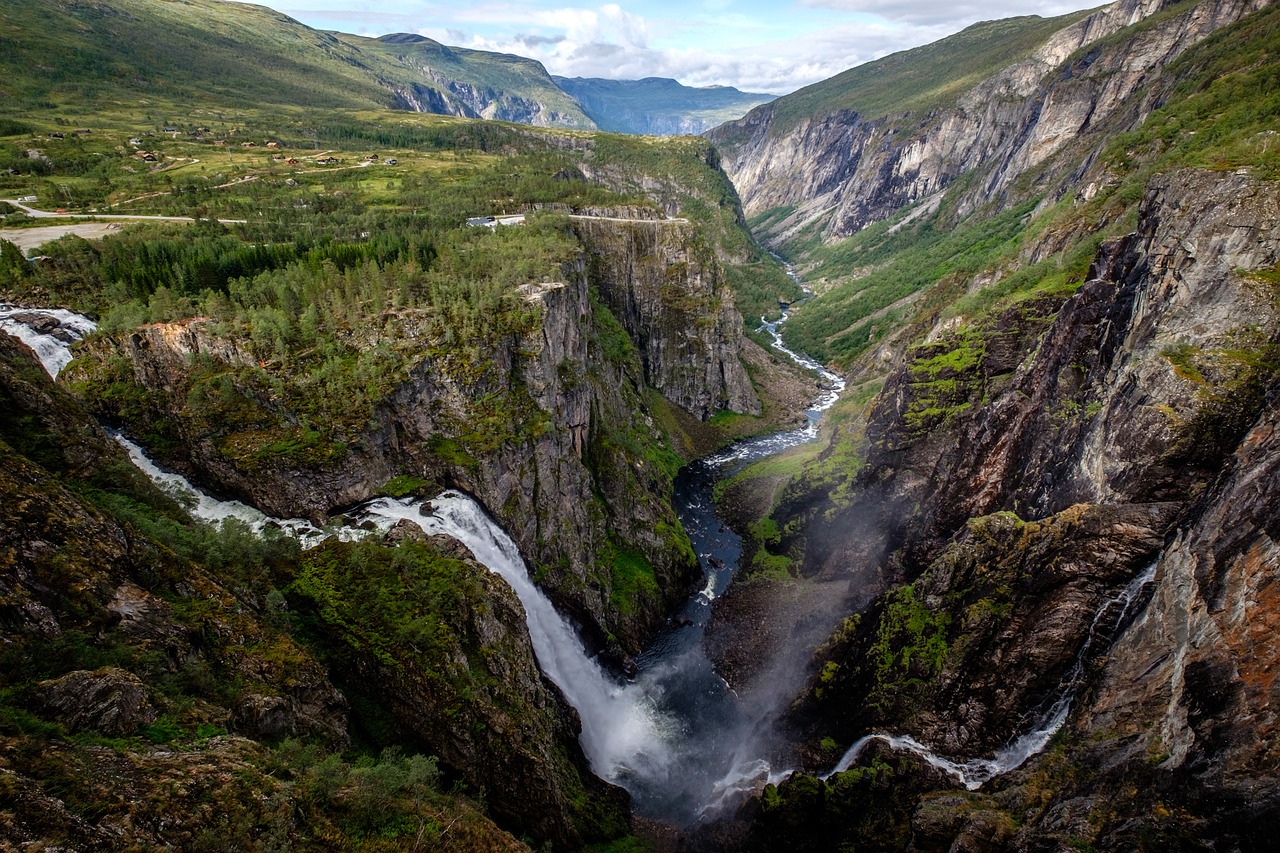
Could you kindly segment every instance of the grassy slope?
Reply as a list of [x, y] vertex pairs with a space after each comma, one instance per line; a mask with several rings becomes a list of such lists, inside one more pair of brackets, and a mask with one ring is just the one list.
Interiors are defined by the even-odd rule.
[[8, 105], [18, 108], [46, 105], [89, 107], [107, 100], [125, 104], [148, 98], [168, 100], [212, 100], [225, 107], [269, 104], [329, 108], [377, 108], [391, 105], [390, 85], [428, 82], [413, 63], [400, 58], [442, 60], [441, 68], [461, 81], [542, 101], [573, 118], [578, 127], [592, 126], [574, 102], [557, 88], [539, 64], [513, 57], [472, 51], [431, 50], [317, 31], [264, 7], [213, 0], [112, 0], [108, 3], [61, 4], [45, 0], [9, 0], [0, 12], [0, 72]]
[[[769, 108], [775, 116], [769, 132], [779, 135], [805, 119], [824, 116], [842, 110], [855, 111], [868, 120], [910, 111], [921, 112], [945, 106], [968, 89], [1002, 69], [1030, 55], [1052, 34], [1087, 15], [1087, 10], [1053, 18], [1026, 16], [979, 23], [941, 41], [895, 54], [856, 67], [778, 99]], [[726, 127], [716, 141], [731, 147], [737, 140], [737, 131]]]

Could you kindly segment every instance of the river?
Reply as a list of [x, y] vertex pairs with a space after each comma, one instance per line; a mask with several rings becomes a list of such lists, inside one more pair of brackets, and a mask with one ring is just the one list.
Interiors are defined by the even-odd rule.
[[[736, 443], [718, 454], [685, 467], [676, 479], [674, 502], [704, 571], [704, 586], [673, 619], [674, 627], [657, 638], [638, 660], [635, 678], [620, 683], [587, 654], [578, 636], [533, 583], [514, 543], [471, 497], [450, 491], [432, 501], [377, 499], [350, 514], [382, 531], [407, 518], [429, 532], [450, 535], [467, 545], [485, 566], [504, 577], [522, 601], [539, 664], [579, 712], [583, 725], [581, 742], [595, 773], [628, 789], [638, 815], [685, 826], [739, 802], [743, 795], [791, 771], [769, 765], [769, 722], [763, 709], [745, 707], [714, 670], [702, 647], [713, 600], [731, 584], [742, 550], [741, 539], [718, 518], [711, 494], [716, 480], [746, 465], [817, 438], [821, 413], [834, 404], [844, 386], [842, 378], [785, 347], [778, 332], [783, 320], [764, 324], [778, 350], [821, 376], [825, 390], [808, 408], [804, 426]], [[319, 529], [302, 519], [275, 520], [242, 503], [213, 499], [186, 480], [155, 465], [138, 445], [117, 436], [135, 463], [160, 485], [184, 498], [196, 517], [215, 524], [233, 517], [256, 530], [279, 526], [310, 546], [333, 534], [345, 539], [365, 534], [354, 527]], [[0, 306], [0, 325], [23, 336], [54, 378], [70, 359], [69, 344], [93, 329], [92, 321], [69, 312], [24, 310]]]

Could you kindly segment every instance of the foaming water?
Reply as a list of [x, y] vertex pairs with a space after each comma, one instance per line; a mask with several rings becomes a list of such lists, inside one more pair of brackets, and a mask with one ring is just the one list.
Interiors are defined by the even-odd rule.
[[1043, 751], [1065, 723], [1083, 676], [1085, 667], [1095, 641], [1099, 624], [1111, 614], [1115, 613], [1115, 627], [1120, 628], [1144, 589], [1154, 581], [1158, 564], [1156, 560], [1114, 596], [1106, 600], [1095, 614], [1084, 642], [1059, 692], [1034, 729], [1021, 735], [997, 751], [993, 757], [956, 761], [934, 752], [911, 736], [876, 733], [867, 735], [854, 742], [831, 771], [820, 778], [825, 780], [852, 767], [869, 744], [879, 741], [895, 750], [911, 752], [930, 765], [954, 778], [968, 790], [976, 790], [989, 780], [1018, 768], [1029, 759]]
[[33, 350], [50, 377], [55, 379], [71, 360], [70, 345], [94, 330], [97, 325], [89, 318], [64, 309], [29, 309], [0, 304], [0, 329], [20, 339]]
[[270, 529], [277, 529], [296, 537], [304, 547], [311, 547], [332, 536], [349, 541], [365, 535], [365, 531], [347, 527], [320, 528], [304, 518], [280, 519], [269, 516], [251, 506], [237, 501], [217, 499], [198, 489], [183, 476], [163, 470], [148, 457], [140, 446], [118, 433], [111, 433], [116, 441], [124, 447], [134, 464], [159, 486], [185, 506], [190, 514], [200, 520], [217, 526], [230, 518], [242, 522], [259, 535]]
[[588, 656], [576, 632], [532, 581], [515, 542], [469, 497], [457, 491], [448, 491], [430, 501], [385, 498], [372, 501], [356, 512], [358, 518], [370, 520], [383, 533], [402, 520], [410, 521], [429, 534], [442, 534], [463, 543], [475, 556], [477, 560], [504, 579], [523, 604], [533, 647], [541, 668], [577, 710], [582, 720], [581, 744], [596, 774], [616, 782], [653, 775], [670, 763], [666, 735], [675, 724], [657, 711], [640, 684], [621, 684], [610, 677], [596, 661]]

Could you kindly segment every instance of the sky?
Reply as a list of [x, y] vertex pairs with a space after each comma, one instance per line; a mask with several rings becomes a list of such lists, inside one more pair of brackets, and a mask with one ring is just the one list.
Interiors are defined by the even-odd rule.
[[674, 78], [689, 86], [728, 85], [747, 91], [783, 94], [887, 54], [935, 41], [978, 21], [1032, 14], [1050, 17], [1099, 4], [1097, 0], [988, 0], [977, 4], [958, 0], [820, 0], [625, 0], [608, 3], [541, 0], [257, 0], [312, 27], [369, 36], [400, 32], [421, 34], [448, 45], [523, 55], [540, 60], [553, 75], [634, 80], [652, 76]]

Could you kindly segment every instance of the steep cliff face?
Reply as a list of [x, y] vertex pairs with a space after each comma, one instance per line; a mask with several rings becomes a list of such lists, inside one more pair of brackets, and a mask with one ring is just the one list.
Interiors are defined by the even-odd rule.
[[[943, 191], [961, 176], [979, 169], [983, 176], [964, 190], [954, 209], [959, 218], [1001, 194], [1065, 147], [1135, 126], [1160, 103], [1162, 88], [1153, 84], [1170, 61], [1210, 34], [1269, 4], [1262, 0], [1221, 0], [1192, 4], [1153, 0], [1121, 0], [1063, 29], [1022, 60], [959, 95], [954, 104], [920, 116], [892, 112], [868, 116], [847, 110], [810, 115], [775, 129], [776, 104], [762, 106], [737, 123], [725, 125], [709, 135], [725, 152], [724, 168], [737, 187], [749, 217], [782, 207], [795, 209], [771, 223], [765, 236], [771, 242], [782, 242], [811, 226], [828, 240], [847, 236], [916, 204], [935, 210]], [[1082, 149], [1077, 162], [1087, 167], [1097, 152]]]
[[423, 66], [418, 71], [432, 83], [390, 84], [395, 107], [420, 112], [513, 122], [542, 127], [591, 127], [582, 118], [560, 112], [532, 98], [495, 90], [489, 87], [457, 80]]
[[[394, 549], [377, 542], [331, 546], [301, 554], [285, 539], [263, 541], [237, 528], [196, 530], [180, 507], [154, 487], [74, 399], [53, 384], [21, 342], [0, 333], [0, 443], [8, 462], [0, 480], [0, 625], [4, 661], [0, 707], [0, 758], [10, 794], [0, 838], [14, 843], [71, 839], [83, 845], [190, 843], [218, 823], [224, 847], [264, 822], [299, 848], [320, 848], [358, 830], [360, 808], [404, 816], [395, 785], [434, 785], [436, 766], [385, 760], [378, 803], [316, 793], [315, 763], [359, 742], [437, 755], [444, 770], [487, 796], [489, 813], [513, 830], [572, 846], [626, 830], [627, 797], [593, 777], [577, 743], [577, 715], [539, 674], [518, 602], [509, 588], [452, 541], [412, 541]], [[517, 843], [468, 805], [459, 812], [424, 787], [415, 791], [465, 828], [459, 849], [510, 849]], [[42, 758], [39, 738], [63, 732], [118, 739], [110, 748], [65, 743]], [[327, 762], [333, 783], [371, 790], [333, 755]], [[277, 801], [262, 812], [232, 802], [244, 796], [257, 803], [265, 790]], [[287, 740], [294, 745], [278, 753], [257, 743]]]
[[108, 413], [142, 435], [168, 435], [148, 443], [213, 487], [238, 495], [277, 517], [321, 516], [379, 494], [384, 485], [402, 474], [460, 488], [478, 497], [517, 541], [541, 583], [561, 607], [578, 618], [596, 643], [615, 654], [636, 652], [692, 581], [696, 563], [669, 503], [670, 480], [679, 463], [649, 414], [656, 406], [650, 388], [701, 420], [724, 408], [758, 414], [761, 408], [739, 358], [742, 326], [713, 253], [698, 249], [691, 228], [681, 223], [578, 218], [574, 223], [588, 248], [585, 258], [564, 268], [565, 282], [526, 285], [514, 297], [532, 320], [519, 332], [479, 347], [450, 347], [422, 337], [411, 317], [402, 319], [395, 346], [417, 340], [416, 362], [352, 441], [318, 450], [307, 449], [295, 414], [271, 402], [268, 383], [238, 385], [234, 395], [273, 431], [303, 442], [297, 453], [243, 453], [244, 425], [231, 418], [198, 417], [191, 403], [196, 387], [232, 369], [261, 375], [247, 348], [216, 334], [206, 320], [145, 326], [127, 338], [96, 343], [92, 360], [67, 374]]
[[[907, 733], [954, 761], [987, 756], [1039, 724], [1055, 696], [1078, 696], [1060, 745], [993, 783], [1000, 803], [967, 794], [948, 805], [919, 792], [953, 784], [944, 776], [895, 788], [896, 830], [925, 848], [1002, 826], [994, 837], [1019, 849], [1077, 838], [1104, 849], [1121, 849], [1145, 832], [1163, 839], [1217, 838], [1256, 844], [1274, 821], [1276, 804], [1271, 747], [1275, 666], [1267, 596], [1277, 570], [1275, 503], [1262, 486], [1275, 473], [1275, 396], [1280, 378], [1280, 304], [1274, 280], [1280, 249], [1275, 229], [1280, 189], [1247, 176], [1186, 170], [1155, 179], [1142, 203], [1137, 232], [1101, 248], [1088, 280], [1070, 297], [1025, 300], [937, 332], [891, 377], [867, 427], [866, 460], [847, 505], [793, 493], [779, 520], [818, 577], [850, 576], [853, 601], [905, 580], [843, 626], [818, 656], [819, 673], [790, 719], [815, 767], [835, 761], [828, 737], [843, 745], [870, 731]], [[828, 799], [817, 840], [876, 836], [866, 790], [866, 766], [909, 765], [916, 759], [884, 750], [865, 757], [839, 808]], [[798, 781], [767, 805], [757, 823], [761, 838], [775, 838], [810, 800]], [[1131, 625], [1103, 603], [1154, 563], [1151, 603]]]
[[673, 220], [621, 222], [580, 217], [574, 224], [589, 253], [590, 278], [639, 349], [647, 383], [687, 412], [704, 421], [721, 410], [756, 415], [762, 414], [761, 405], [742, 364], [743, 319], [734, 306], [719, 263], [710, 248], [696, 245], [691, 225]]

